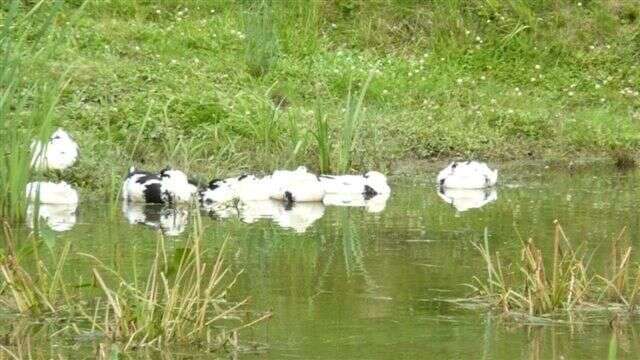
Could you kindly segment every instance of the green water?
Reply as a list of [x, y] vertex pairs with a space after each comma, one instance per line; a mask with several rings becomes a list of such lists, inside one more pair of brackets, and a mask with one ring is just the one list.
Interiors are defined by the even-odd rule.
[[[206, 246], [216, 250], [228, 236], [227, 258], [234, 271], [245, 269], [231, 295], [237, 298], [251, 296], [250, 308], [256, 312], [273, 311], [273, 318], [241, 333], [241, 340], [247, 344], [260, 344], [255, 352], [240, 353], [239, 357], [296, 358], [430, 358], [539, 359], [606, 358], [613, 331], [607, 324], [607, 313], [600, 319], [586, 319], [571, 326], [559, 324], [545, 326], [508, 322], [479, 310], [463, 309], [441, 300], [461, 297], [470, 292], [463, 284], [472, 282], [473, 276], [485, 277], [484, 263], [471, 243], [482, 239], [485, 228], [489, 236], [489, 244], [506, 258], [518, 256], [519, 237], [534, 237], [547, 252], [551, 244], [554, 219], [558, 219], [573, 242], [583, 244], [594, 251], [593, 267], [604, 268], [611, 239], [626, 225], [629, 240], [637, 246], [640, 239], [640, 172], [619, 172], [605, 165], [572, 170], [546, 169], [539, 165], [519, 165], [503, 169], [496, 199], [479, 208], [460, 212], [439, 197], [433, 183], [434, 173], [391, 180], [393, 192], [382, 212], [371, 213], [362, 208], [328, 207], [302, 232], [283, 227], [274, 220], [264, 219], [248, 224], [232, 214], [229, 218], [204, 217]], [[79, 206], [75, 223], [71, 229], [57, 234], [56, 244], [71, 239], [75, 251], [91, 253], [115, 266], [128, 268], [134, 260], [141, 269], [150, 264], [157, 237], [154, 227], [130, 224], [120, 210], [112, 212], [100, 205], [84, 203]], [[635, 325], [628, 325], [617, 334], [618, 358], [637, 358], [640, 340]], [[172, 246], [182, 244], [185, 233], [170, 237]], [[81, 272], [87, 261], [74, 258], [75, 272]], [[317, 217], [319, 209], [315, 209], [308, 218]]]

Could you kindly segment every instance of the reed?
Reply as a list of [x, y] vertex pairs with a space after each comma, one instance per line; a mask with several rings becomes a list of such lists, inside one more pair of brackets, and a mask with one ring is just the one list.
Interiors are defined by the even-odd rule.
[[326, 114], [322, 111], [322, 106], [320, 102], [318, 93], [316, 90], [316, 104], [314, 113], [315, 119], [315, 131], [312, 133], [316, 141], [317, 150], [319, 165], [319, 170], [321, 174], [325, 174], [331, 171], [331, 145], [329, 136], [329, 125]]
[[556, 221], [553, 243], [553, 254], [545, 255], [532, 239], [521, 242], [520, 262], [509, 262], [508, 266], [498, 253], [492, 254], [489, 248], [486, 231], [484, 245], [474, 244], [486, 264], [487, 279], [475, 278], [474, 293], [470, 300], [475, 305], [495, 309], [506, 314], [520, 314], [532, 317], [547, 316], [567, 312], [603, 310], [614, 310], [635, 311], [640, 291], [640, 272], [637, 264], [631, 264], [632, 247], [621, 244], [624, 231], [611, 243], [611, 262], [607, 274], [603, 275], [596, 274], [590, 267], [589, 258], [583, 249], [572, 245], [560, 224]]
[[115, 345], [124, 352], [142, 348], [169, 349], [173, 346], [195, 346], [201, 350], [218, 351], [228, 346], [237, 347], [238, 332], [270, 317], [270, 312], [249, 321], [242, 321], [238, 315], [249, 299], [233, 302], [228, 299], [228, 292], [234, 285], [239, 274], [232, 275], [224, 259], [226, 241], [215, 254], [209, 254], [202, 242], [202, 224], [198, 214], [193, 219], [194, 225], [184, 247], [172, 253], [168, 251], [166, 242], [160, 231], [156, 249], [148, 271], [139, 276], [136, 267], [130, 272], [110, 267], [91, 254], [81, 253], [73, 254], [90, 260], [93, 264], [86, 274], [74, 274], [81, 279], [94, 278], [93, 286], [76, 286], [77, 279], [65, 278], [64, 273], [74, 264], [70, 261], [71, 243], [67, 244], [51, 256], [56, 259], [51, 267], [43, 265], [47, 262], [39, 253], [37, 239], [32, 237], [34, 244], [30, 251], [22, 253], [16, 250], [15, 237], [5, 222], [5, 253], [0, 260], [0, 301], [3, 307], [18, 315], [38, 321], [53, 319], [66, 326], [51, 330], [68, 340], [87, 332], [99, 334], [98, 338]]
[[350, 169], [352, 160], [352, 155], [357, 139], [359, 129], [364, 111], [363, 106], [365, 95], [373, 77], [373, 72], [370, 72], [361, 89], [359, 94], [354, 98], [352, 91], [352, 87], [350, 84], [345, 103], [345, 110], [341, 125], [340, 134], [338, 166], [337, 170], [342, 173], [346, 172]]
[[[0, 145], [0, 217], [14, 221], [23, 220], [26, 209], [25, 187], [31, 175], [31, 161], [30, 144], [33, 139], [38, 138], [44, 143], [50, 134], [55, 115], [55, 109], [61, 90], [65, 85], [66, 72], [59, 78], [54, 77], [32, 82], [27, 82], [27, 76], [32, 70], [33, 65], [50, 56], [58, 40], [49, 36], [51, 25], [57, 13], [61, 3], [56, 1], [45, 14], [41, 14], [40, 8], [46, 6], [46, 2], [41, 0], [25, 13], [20, 0], [14, 0], [9, 4], [0, 33], [0, 48], [3, 52], [0, 61]], [[28, 22], [37, 15], [42, 25], [36, 30], [28, 26]]]

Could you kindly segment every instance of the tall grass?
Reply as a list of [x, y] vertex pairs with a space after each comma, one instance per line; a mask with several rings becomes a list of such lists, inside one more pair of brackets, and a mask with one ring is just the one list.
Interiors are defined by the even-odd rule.
[[[32, 70], [34, 65], [50, 56], [55, 49], [56, 39], [50, 36], [51, 25], [57, 13], [61, 2], [57, 2], [52, 6], [48, 6], [48, 12], [40, 11], [46, 2], [42, 0], [34, 5], [28, 12], [24, 13], [22, 2], [18, 0], [13, 0], [8, 6], [0, 36], [0, 48], [2, 53], [0, 63], [0, 152], [0, 217], [14, 221], [18, 221], [24, 218], [26, 208], [25, 187], [31, 174], [31, 157], [29, 145], [34, 138], [43, 140], [48, 138], [55, 115], [54, 110], [64, 83], [65, 74], [58, 78], [40, 80], [36, 82], [26, 82], [27, 76]], [[40, 23], [38, 27], [29, 26], [31, 19], [37, 16]]]
[[355, 98], [352, 93], [352, 84], [350, 84], [345, 104], [344, 116], [341, 123], [339, 149], [338, 163], [337, 170], [342, 173], [346, 172], [350, 169], [352, 161], [352, 154], [357, 141], [358, 132], [361, 125], [363, 113], [364, 113], [363, 104], [365, 95], [373, 77], [373, 72], [370, 72], [367, 78], [362, 86], [358, 95]]
[[[605, 275], [596, 274], [591, 269], [588, 255], [582, 248], [573, 246], [567, 237], [561, 225], [556, 221], [552, 255], [545, 255], [532, 239], [522, 242], [520, 261], [506, 263], [498, 253], [492, 255], [489, 249], [486, 231], [484, 245], [474, 245], [485, 260], [487, 276], [485, 280], [475, 277], [476, 282], [474, 302], [496, 309], [503, 313], [522, 314], [533, 317], [554, 315], [563, 312], [572, 312], [585, 309], [598, 310], [621, 309], [625, 311], [632, 311], [636, 308], [640, 289], [640, 270], [632, 274], [632, 269], [638, 269], [638, 265], [631, 265], [632, 247], [621, 245], [621, 241], [624, 231], [611, 243], [611, 261], [609, 273]], [[515, 267], [515, 271], [510, 270]]]
[[245, 15], [245, 35], [246, 39], [245, 46], [245, 61], [249, 71], [253, 76], [258, 77], [265, 75], [274, 65], [278, 59], [279, 51], [278, 37], [276, 31], [272, 6], [270, 1], [262, 0], [254, 4], [252, 9]]
[[[239, 310], [247, 303], [247, 299], [233, 303], [228, 300], [228, 292], [234, 285], [239, 273], [232, 277], [224, 259], [224, 243], [216, 254], [209, 254], [202, 242], [202, 222], [196, 213], [192, 230], [183, 248], [169, 252], [164, 238], [160, 232], [155, 252], [149, 270], [139, 277], [137, 267], [130, 272], [110, 267], [93, 255], [82, 253], [72, 254], [70, 242], [52, 256], [56, 259], [51, 267], [45, 266], [46, 260], [39, 254], [37, 243], [27, 252], [19, 251], [9, 225], [5, 222], [5, 254], [0, 259], [0, 302], [7, 311], [35, 319], [61, 318], [66, 326], [54, 331], [72, 338], [88, 331], [94, 332], [116, 344], [124, 351], [142, 347], [160, 349], [188, 345], [211, 351], [219, 350], [228, 344], [237, 344], [237, 332], [269, 317], [269, 313], [250, 321], [240, 321]], [[76, 274], [70, 279], [69, 270], [74, 265], [69, 259], [79, 256], [89, 259], [93, 264], [87, 274]], [[93, 286], [76, 285], [78, 279], [93, 278]], [[231, 326], [234, 320], [239, 325]]]
[[315, 131], [312, 133], [316, 141], [320, 173], [324, 174], [331, 171], [331, 154], [330, 131], [327, 116], [322, 109], [322, 106], [319, 99], [319, 95], [316, 91], [316, 104], [314, 113], [315, 119]]

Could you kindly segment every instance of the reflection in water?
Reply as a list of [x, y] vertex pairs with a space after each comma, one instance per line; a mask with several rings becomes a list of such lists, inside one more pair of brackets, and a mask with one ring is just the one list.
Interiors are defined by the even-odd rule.
[[274, 220], [277, 224], [286, 229], [290, 228], [299, 233], [305, 232], [313, 223], [324, 215], [325, 208], [323, 204], [318, 202], [308, 202], [306, 203], [295, 203], [290, 207], [286, 208], [281, 204], [282, 210]]
[[[76, 223], [76, 217], [77, 203], [75, 204], [40, 204], [38, 210], [38, 218], [45, 221], [50, 229], [57, 232], [62, 232], [71, 230]], [[29, 203], [27, 210], [27, 225], [31, 228], [33, 228], [35, 224], [35, 213], [36, 211], [34, 203]]]
[[232, 217], [238, 217], [238, 209], [235, 203], [213, 203], [211, 204], [202, 204], [202, 210], [205, 211], [208, 216], [215, 219], [228, 219]]
[[283, 203], [273, 200], [266, 200], [264, 201], [252, 201], [240, 203], [239, 207], [241, 220], [246, 223], [251, 224], [261, 219], [272, 219], [277, 218], [284, 209]]
[[368, 213], [377, 213], [381, 212], [385, 209], [389, 194], [380, 194], [366, 200], [362, 194], [326, 194], [323, 200], [323, 203], [328, 206], [357, 207], [364, 207]]
[[178, 236], [184, 232], [188, 222], [189, 214], [188, 210], [184, 207], [168, 208], [155, 204], [130, 203], [125, 201], [123, 204], [123, 212], [125, 216], [130, 224], [142, 224], [157, 229], [161, 229], [164, 234], [168, 236]]
[[[486, 264], [472, 243], [482, 241], [486, 227], [490, 249], [516, 264], [520, 258], [518, 232], [524, 238], [534, 237], [545, 254], [553, 254], [554, 220], [561, 220], [570, 239], [579, 239], [592, 259], [590, 265], [597, 269], [609, 269], [611, 257], [604, 240], [613, 240], [625, 225], [630, 242], [637, 243], [640, 238], [640, 218], [636, 209], [640, 208], [640, 170], [624, 173], [612, 172], [609, 167], [570, 174], [554, 171], [513, 171], [500, 190], [499, 202], [491, 192], [446, 192], [440, 195], [426, 179], [436, 174], [426, 174], [414, 179], [403, 177], [396, 180], [393, 197], [381, 214], [374, 215], [353, 207], [327, 206], [322, 216], [302, 235], [292, 230], [282, 230], [275, 220], [281, 214], [289, 216], [280, 202], [249, 203], [215, 210], [228, 219], [209, 223], [203, 235], [203, 245], [210, 249], [220, 248], [228, 234], [232, 241], [226, 248], [230, 267], [245, 270], [233, 292], [238, 299], [252, 295], [251, 311], [272, 310], [277, 317], [240, 336], [241, 341], [269, 344], [268, 358], [398, 358], [398, 348], [406, 358], [424, 358], [426, 354], [439, 354], [438, 358], [455, 359], [477, 358], [498, 359], [607, 358], [608, 349], [617, 347], [618, 358], [634, 359], [640, 350], [640, 323], [631, 320], [626, 334], [614, 332], [615, 327], [608, 322], [610, 313], [602, 314], [603, 320], [591, 313], [575, 322], [584, 326], [575, 328], [558, 322], [552, 326], [528, 327], [478, 310], [462, 309], [446, 300], [467, 296], [470, 292], [463, 284], [474, 283], [473, 278], [486, 276]], [[132, 226], [117, 227], [111, 222], [98, 221], [108, 215], [101, 204], [83, 204], [81, 224], [65, 234], [65, 239], [73, 240], [74, 251], [94, 254], [98, 258], [111, 260], [126, 269], [135, 269], [139, 273], [152, 266], [154, 260], [147, 256], [133, 256], [135, 248], [145, 254], [153, 253], [156, 243], [153, 231], [139, 231], [132, 235]], [[480, 211], [458, 212], [485, 204], [494, 201]], [[118, 240], [133, 238], [147, 240], [134, 243]], [[72, 271], [88, 265], [77, 262]]]
[[470, 209], [479, 208], [487, 204], [497, 200], [497, 191], [495, 188], [479, 189], [454, 189], [440, 188], [438, 194], [441, 199], [455, 207], [460, 213]]

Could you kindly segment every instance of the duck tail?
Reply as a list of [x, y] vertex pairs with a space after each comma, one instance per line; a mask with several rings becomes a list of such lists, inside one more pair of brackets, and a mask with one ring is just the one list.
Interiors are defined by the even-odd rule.
[[498, 168], [491, 173], [490, 180], [492, 185], [495, 185], [497, 183], [498, 173]]

